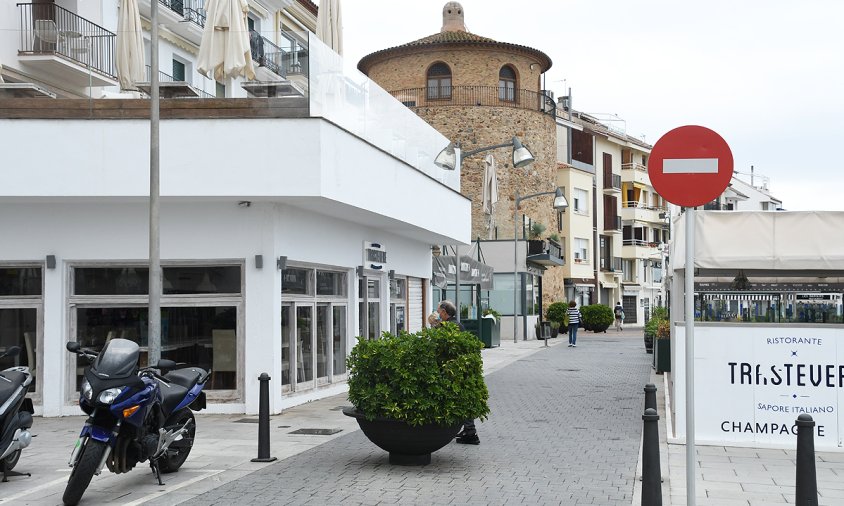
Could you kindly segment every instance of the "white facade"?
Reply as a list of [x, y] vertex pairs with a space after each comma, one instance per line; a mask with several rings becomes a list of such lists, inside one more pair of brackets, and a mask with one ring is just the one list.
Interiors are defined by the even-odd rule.
[[[309, 41], [311, 73], [308, 98], [293, 98], [306, 112], [260, 118], [189, 117], [161, 120], [161, 168], [162, 356], [215, 370], [207, 389], [210, 413], [257, 413], [259, 373], [269, 373], [272, 411], [345, 390], [345, 358], [358, 336], [399, 328], [419, 329], [430, 299], [431, 245], [470, 242], [470, 202], [459, 193], [459, 174], [438, 170], [432, 159], [448, 140], [344, 62], [314, 38]], [[148, 255], [149, 121], [145, 119], [79, 119], [68, 113], [63, 119], [43, 119], [50, 107], [32, 110], [26, 118], [7, 119], [15, 100], [0, 100], [0, 138], [4, 138], [4, 183], [0, 188], [0, 237], [5, 237], [0, 256], [0, 346], [20, 345], [27, 364], [36, 369], [36, 411], [49, 416], [78, 414], [76, 383], [80, 365], [65, 349], [65, 342], [77, 340], [97, 349], [114, 337], [138, 340], [145, 351], [147, 293], [145, 275]], [[250, 107], [271, 107], [291, 99], [249, 101]], [[139, 101], [108, 101], [116, 107], [144, 104]]]

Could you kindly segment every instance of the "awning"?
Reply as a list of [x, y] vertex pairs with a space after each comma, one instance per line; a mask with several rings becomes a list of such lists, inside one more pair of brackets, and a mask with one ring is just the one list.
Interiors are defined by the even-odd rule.
[[605, 288], [614, 288], [612, 289], [618, 288], [618, 284], [613, 282], [602, 282], [604, 281], [600, 282], [602, 287]]
[[[489, 290], [493, 289], [493, 278], [494, 268], [478, 261], [467, 255], [461, 255], [461, 266], [460, 283], [469, 285], [471, 284], [480, 285], [480, 289], [485, 290]], [[432, 265], [433, 269], [432, 276], [432, 284], [440, 288], [444, 288], [450, 283], [455, 284], [456, 262], [456, 256], [452, 255], [442, 255], [433, 257]]]

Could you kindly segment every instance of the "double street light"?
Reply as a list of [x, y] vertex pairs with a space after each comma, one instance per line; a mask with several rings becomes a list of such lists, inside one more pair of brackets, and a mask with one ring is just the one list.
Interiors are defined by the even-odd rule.
[[[462, 170], [462, 161], [466, 158], [484, 152], [505, 147], [512, 147], [512, 162], [514, 168], [520, 168], [530, 164], [535, 160], [532, 154], [521, 142], [517, 137], [513, 137], [511, 141], [503, 143], [480, 148], [464, 152], [461, 151], [460, 144], [452, 142], [438, 154], [434, 161], [435, 165], [446, 170]], [[457, 308], [456, 320], [460, 321], [460, 304], [459, 300], [460, 288], [460, 280], [461, 264], [459, 251], [456, 251], [455, 296], [455, 304]]]
[[[447, 170], [453, 170], [462, 168], [462, 160], [470, 156], [490, 150], [506, 147], [513, 147], [512, 162], [514, 168], [522, 168], [534, 162], [535, 158], [528, 149], [524, 147], [517, 137], [513, 137], [511, 141], [500, 144], [475, 149], [463, 153], [460, 148], [460, 144], [452, 142], [438, 154], [434, 161], [435, 165]], [[561, 189], [557, 187], [556, 191], [543, 192], [527, 195], [520, 197], [516, 188], [514, 204], [514, 253], [513, 320], [514, 342], [517, 342], [517, 331], [518, 311], [517, 307], [518, 289], [518, 210], [520, 202], [532, 198], [547, 195], [554, 195], [553, 208], [558, 211], [565, 209], [569, 205]], [[457, 307], [457, 316], [458, 322], [460, 316], [459, 303], [461, 262], [459, 252], [455, 255], [457, 267], [455, 277], [455, 303]]]

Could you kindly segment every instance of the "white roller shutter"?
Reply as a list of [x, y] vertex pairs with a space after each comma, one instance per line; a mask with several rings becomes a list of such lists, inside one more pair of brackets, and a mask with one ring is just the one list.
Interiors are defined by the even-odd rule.
[[422, 278], [408, 277], [408, 301], [407, 322], [408, 332], [416, 332], [422, 329], [423, 315]]

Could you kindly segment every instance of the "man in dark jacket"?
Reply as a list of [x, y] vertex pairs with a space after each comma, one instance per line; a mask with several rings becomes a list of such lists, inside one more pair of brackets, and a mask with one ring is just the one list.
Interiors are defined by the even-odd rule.
[[[456, 305], [448, 300], [442, 300], [436, 309], [442, 322], [451, 322], [457, 325], [461, 330], [465, 331], [464, 327], [460, 321], [456, 319], [457, 313]], [[474, 420], [465, 420], [462, 429], [458, 434], [456, 439], [457, 443], [464, 444], [479, 444], [479, 438], [476, 429]]]

